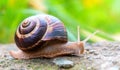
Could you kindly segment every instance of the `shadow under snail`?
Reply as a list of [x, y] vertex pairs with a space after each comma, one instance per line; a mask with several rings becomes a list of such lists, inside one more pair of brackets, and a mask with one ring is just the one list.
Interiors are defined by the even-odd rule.
[[18, 59], [24, 59], [37, 58], [42, 57], [51, 58], [63, 55], [76, 55], [78, 56], [84, 52], [84, 46], [87, 40], [97, 33], [97, 31], [92, 34], [93, 35], [88, 36], [85, 40], [81, 41], [79, 39], [80, 39], [79, 34], [79, 26], [78, 28], [78, 40], [77, 42], [73, 42], [67, 41], [67, 34], [66, 29], [61, 21], [57, 18], [53, 16], [44, 14], [40, 14], [42, 15], [37, 15], [29, 17], [22, 21], [22, 22], [18, 27], [15, 33], [15, 42], [17, 46], [20, 50], [16, 51], [10, 51], [10, 55], [15, 58]]

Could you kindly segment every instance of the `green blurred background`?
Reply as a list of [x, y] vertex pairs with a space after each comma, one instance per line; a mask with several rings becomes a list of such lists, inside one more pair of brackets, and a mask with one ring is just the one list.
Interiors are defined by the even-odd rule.
[[120, 19], [120, 0], [0, 0], [0, 43], [10, 43], [14, 42], [14, 34], [17, 27], [20, 22], [27, 17], [32, 15], [46, 13], [46, 14], [50, 14], [59, 18], [65, 25], [67, 29], [68, 35], [69, 40], [74, 41], [78, 40], [77, 39], [77, 27], [79, 24], [80, 28], [80, 33], [82, 41], [84, 39], [90, 34], [97, 30], [101, 30], [100, 31], [98, 34], [91, 38], [91, 41], [95, 41], [110, 40], [108, 41], [120, 40]]

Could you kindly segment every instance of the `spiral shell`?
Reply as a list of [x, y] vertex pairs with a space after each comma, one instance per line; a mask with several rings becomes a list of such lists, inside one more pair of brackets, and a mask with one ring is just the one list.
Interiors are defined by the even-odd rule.
[[29, 50], [33, 48], [38, 47], [38, 46], [41, 47], [48, 41], [50, 42], [51, 41], [57, 40], [63, 42], [67, 42], [67, 33], [65, 28], [63, 24], [60, 20], [53, 16], [44, 14], [40, 14], [42, 15], [37, 15], [29, 17], [24, 20], [23, 21], [18, 27], [15, 33], [15, 42], [18, 47], [19, 48], [23, 50]]

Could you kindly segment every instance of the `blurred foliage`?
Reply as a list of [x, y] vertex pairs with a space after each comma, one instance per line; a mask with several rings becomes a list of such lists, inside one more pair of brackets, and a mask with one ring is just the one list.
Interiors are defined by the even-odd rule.
[[25, 18], [31, 15], [38, 13], [36, 10], [31, 9], [31, 8], [28, 3], [30, 1], [26, 0], [23, 1], [19, 0], [1, 0], [0, 3], [0, 42], [3, 43], [13, 42], [14, 41], [14, 37], [13, 39], [15, 31], [19, 23]]
[[[56, 0], [23, 0], [25, 1], [17, 0], [1, 0], [0, 3], [0, 33], [0, 42], [3, 43], [13, 42], [14, 40], [14, 34], [15, 30], [20, 22], [25, 18], [32, 15], [40, 13], [47, 13], [55, 16], [59, 18], [65, 25], [67, 29], [69, 40], [73, 41], [77, 40], [77, 26], [80, 26], [80, 34], [82, 38], [80, 39], [85, 39], [88, 35], [97, 30], [100, 30], [100, 34], [99, 32], [95, 37], [92, 38], [93, 41], [108, 40], [118, 40], [120, 36], [119, 33], [120, 19], [119, 21], [120, 15], [120, 7], [119, 9], [120, 4], [120, 0]], [[117, 35], [118, 37], [116, 38], [115, 36]]]
[[112, 35], [115, 34], [120, 31], [119, 29], [120, 23], [119, 25], [120, 21], [119, 19], [120, 15], [120, 10], [119, 6], [120, 0], [68, 0], [70, 1], [66, 0], [56, 0], [58, 1], [52, 0], [46, 0], [46, 4], [48, 8], [49, 13], [54, 15], [60, 18], [65, 24], [70, 32], [71, 33], [74, 35], [78, 35], [75, 33], [77, 32], [76, 29], [77, 25], [80, 25], [81, 29], [81, 33], [82, 37], [86, 36], [86, 32], [88, 35], [89, 31], [90, 33], [98, 29], [102, 31], [102, 32], [99, 33], [98, 36], [104, 39], [110, 40], [114, 40], [114, 38], [112, 38]]

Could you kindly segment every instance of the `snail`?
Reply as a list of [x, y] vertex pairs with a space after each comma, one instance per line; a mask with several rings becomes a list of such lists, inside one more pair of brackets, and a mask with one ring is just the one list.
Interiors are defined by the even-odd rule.
[[18, 27], [15, 33], [14, 39], [16, 44], [19, 49], [18, 51], [11, 51], [9, 52], [11, 56], [15, 58], [16, 59], [25, 59], [38, 58], [42, 57], [49, 58], [53, 58], [58, 56], [67, 55], [76, 55], [78, 56], [84, 52], [84, 47], [85, 43], [89, 38], [97, 33], [98, 32], [95, 32], [87, 38], [85, 40], [81, 41], [79, 39], [80, 39], [79, 32], [79, 26], [78, 28], [78, 41], [76, 42], [71, 42], [66, 40], [68, 40], [67, 36], [67, 32], [65, 27], [63, 23], [57, 18], [53, 16], [45, 14], [39, 14], [41, 15], [37, 15], [31, 16], [22, 21], [20, 25]]

